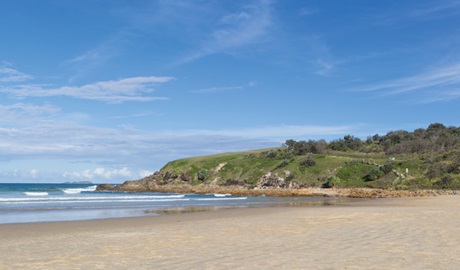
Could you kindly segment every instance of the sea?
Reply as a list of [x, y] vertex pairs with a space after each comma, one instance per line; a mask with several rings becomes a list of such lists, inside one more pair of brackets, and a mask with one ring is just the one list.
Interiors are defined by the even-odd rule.
[[68, 221], [101, 219], [148, 216], [155, 216], [169, 213], [218, 209], [223, 208], [277, 206], [289, 205], [294, 206], [308, 204], [334, 204], [336, 199], [321, 197], [271, 197], [259, 196], [255, 197], [247, 196], [233, 196], [229, 194], [185, 194], [163, 193], [143, 193], [104, 191], [96, 191], [96, 185], [82, 184], [48, 184], [0, 183], [0, 224]]

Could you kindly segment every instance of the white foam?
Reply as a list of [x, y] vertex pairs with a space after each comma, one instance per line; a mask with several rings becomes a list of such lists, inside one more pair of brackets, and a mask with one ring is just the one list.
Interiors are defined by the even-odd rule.
[[217, 198], [200, 198], [194, 199], [192, 200], [201, 201], [211, 201], [228, 200], [245, 200], [248, 198], [246, 197], [230, 197], [232, 198], [224, 197], [219, 197]]
[[215, 197], [224, 197], [233, 196], [231, 194], [214, 194]]
[[92, 192], [96, 190], [97, 186], [95, 185], [93, 186], [89, 186], [85, 188], [72, 188], [62, 189], [63, 192], [67, 194], [78, 194], [82, 192]]
[[186, 201], [191, 200], [183, 197], [186, 195], [163, 195], [158, 196], [156, 195], [150, 196], [144, 195], [146, 196], [45, 196], [44, 191], [42, 196], [38, 196], [37, 192], [28, 197], [0, 198], [0, 204], [24, 204], [41, 203], [39, 204], [48, 203], [85, 203], [90, 202], [99, 203], [122, 202], [157, 202], [180, 201]]
[[169, 202], [184, 201], [188, 201], [191, 199], [168, 199], [146, 200], [135, 200], [125, 199], [119, 198], [121, 199], [102, 200], [104, 201], [98, 200], [78, 200], [80, 201], [68, 200], [64, 201], [60, 200], [55, 201], [53, 200], [39, 200], [29, 201], [31, 200], [25, 201], [27, 200], [19, 201], [11, 201], [2, 202], [0, 203], [8, 205], [33, 204], [66, 204], [75, 203], [79, 204], [90, 203], [122, 203], [120, 202], [126, 203], [133, 202], [131, 203], [146, 202]]
[[[115, 199], [136, 200], [153, 201], [165, 199], [179, 199], [184, 198], [185, 195], [154, 195], [150, 196], [146, 195], [142, 196], [143, 195], [139, 196], [80, 196], [76, 197], [70, 196], [52, 197], [28, 198], [0, 198], [0, 202], [9, 201], [72, 201], [87, 200], [102, 201]], [[41, 195], [45, 197], [45, 194]], [[32, 193], [31, 191], [27, 193]], [[47, 192], [42, 192], [45, 193]]]
[[25, 195], [30, 196], [47, 196], [50, 194], [47, 192], [24, 192]]

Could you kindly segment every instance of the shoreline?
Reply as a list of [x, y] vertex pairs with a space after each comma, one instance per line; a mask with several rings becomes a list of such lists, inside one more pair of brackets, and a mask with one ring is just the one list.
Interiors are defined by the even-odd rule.
[[[36, 219], [28, 221], [5, 222], [0, 220], [0, 225], [34, 224], [43, 223], [75, 222], [84, 221], [111, 220], [118, 220], [128, 218], [158, 217], [166, 215], [179, 215], [187, 213], [217, 211], [235, 209], [245, 209], [252, 208], [256, 209], [271, 208], [307, 207], [312, 207], [337, 205], [364, 200], [366, 200], [362, 198], [332, 197], [315, 197], [306, 196], [302, 197], [273, 197], [277, 199], [261, 203], [230, 205], [171, 205], [166, 207], [156, 208], [154, 206], [137, 209], [133, 208], [107, 209], [100, 208], [98, 216], [94, 214], [90, 217], [87, 215], [80, 217], [79, 214], [86, 211], [94, 211], [93, 209], [81, 210], [77, 210], [77, 214], [72, 209], [68, 210], [38, 210], [36, 212], [48, 214], [49, 218]], [[75, 215], [79, 216], [73, 219], [60, 219], [55, 217], [62, 215], [62, 211], [66, 211], [70, 215]], [[124, 212], [129, 213], [120, 215], [114, 214], [103, 214], [113, 211]], [[36, 214], [35, 211], [28, 211], [32, 214]], [[61, 212], [59, 215], [57, 212]]]
[[294, 207], [241, 208], [145, 217], [63, 222], [12, 224], [0, 224], [2, 239], [0, 247], [0, 269], [163, 269], [220, 269], [224, 268], [241, 269], [268, 268], [301, 269], [457, 269], [460, 264], [459, 252], [460, 232], [460, 196], [437, 196], [432, 197], [371, 199], [328, 206]]
[[151, 181], [145, 180], [136, 180], [134, 181], [127, 181], [122, 184], [114, 186], [107, 184], [98, 185], [97, 190], [104, 191], [139, 192], [149, 192], [172, 193], [186, 194], [190, 193], [199, 194], [230, 194], [234, 196], [260, 196], [283, 197], [301, 197], [305, 196], [314, 197], [337, 197], [360, 198], [388, 198], [433, 196], [444, 195], [457, 195], [459, 191], [455, 190], [432, 189], [428, 190], [423, 189], [415, 190], [396, 190], [369, 188], [321, 188], [317, 187], [299, 188], [265, 188], [257, 189], [240, 186], [228, 186], [202, 185], [194, 186], [187, 184], [173, 184], [159, 185]]

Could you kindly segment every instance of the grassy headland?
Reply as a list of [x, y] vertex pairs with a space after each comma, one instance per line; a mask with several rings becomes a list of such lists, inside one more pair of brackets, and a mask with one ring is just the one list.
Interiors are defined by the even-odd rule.
[[301, 141], [287, 140], [285, 144], [277, 148], [186, 158], [169, 162], [158, 172], [137, 182], [128, 182], [121, 186], [122, 189], [139, 189], [139, 184], [147, 190], [158, 190], [158, 186], [169, 187], [187, 187], [195, 190], [213, 187], [238, 187], [250, 190], [277, 189], [326, 188], [367, 188], [391, 190], [460, 189], [460, 127], [449, 127], [436, 123], [425, 129], [421, 128], [412, 132], [404, 131], [392, 131], [382, 136], [376, 134], [364, 140], [348, 135], [343, 138], [328, 142], [324, 140], [314, 141]]

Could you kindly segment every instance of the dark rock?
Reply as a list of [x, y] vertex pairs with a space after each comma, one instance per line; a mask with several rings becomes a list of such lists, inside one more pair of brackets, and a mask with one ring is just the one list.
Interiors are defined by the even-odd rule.
[[96, 190], [101, 191], [113, 190], [114, 188], [114, 186], [110, 184], [100, 184], [102, 185], [98, 185], [96, 188]]
[[126, 181], [122, 184], [115, 187], [114, 190], [127, 191], [132, 191], [141, 192], [150, 191], [149, 183], [150, 181], [143, 179], [142, 180], [128, 181]]
[[232, 178], [228, 178], [230, 179], [227, 179], [223, 185], [226, 186], [243, 186], [248, 182], [245, 180], [241, 180]]
[[182, 181], [188, 182], [191, 181], [191, 175], [187, 172], [182, 172], [179, 177]]
[[278, 175], [276, 174], [272, 176], [272, 175], [273, 174], [269, 173], [265, 175], [256, 183], [255, 187], [260, 188], [264, 188], [268, 187], [275, 188], [282, 188], [286, 187], [286, 183], [283, 178], [278, 177]]

